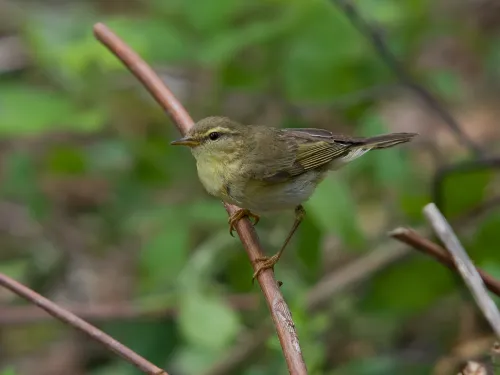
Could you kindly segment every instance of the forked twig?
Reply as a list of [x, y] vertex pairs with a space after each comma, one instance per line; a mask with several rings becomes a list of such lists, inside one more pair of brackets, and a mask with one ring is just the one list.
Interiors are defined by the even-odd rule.
[[[132, 49], [103, 24], [95, 24], [94, 31], [96, 38], [121, 60], [124, 64], [142, 83], [164, 110], [168, 112], [181, 134], [185, 134], [193, 125], [193, 121], [185, 109], [146, 62], [139, 57]], [[306, 366], [304, 362], [297, 335], [290, 311], [280, 291], [272, 269], [267, 269], [260, 273], [257, 278], [272, 316], [290, 374], [297, 375], [307, 374]], [[248, 219], [242, 219], [236, 225], [236, 230], [255, 270], [256, 260], [264, 256], [259, 240], [253, 227]], [[233, 214], [238, 208], [228, 204], [224, 205], [229, 215]]]
[[109, 349], [145, 373], [153, 375], [169, 375], [165, 371], [154, 365], [130, 349], [95, 327], [70, 312], [66, 310], [18, 282], [5, 275], [0, 274], [0, 285], [10, 290], [14, 293], [38, 306], [59, 320], [63, 321], [101, 343]]
[[458, 271], [471, 292], [478, 305], [498, 337], [500, 337], [500, 314], [497, 307], [485, 289], [483, 281], [480, 275], [472, 263], [468, 255], [450, 226], [435, 204], [431, 203], [424, 207], [424, 213], [437, 235], [446, 246], [452, 257]]

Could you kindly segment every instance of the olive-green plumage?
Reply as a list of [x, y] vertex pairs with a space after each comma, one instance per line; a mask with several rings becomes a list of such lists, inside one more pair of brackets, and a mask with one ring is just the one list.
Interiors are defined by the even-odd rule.
[[224, 117], [208, 117], [198, 122], [183, 140], [173, 143], [189, 145], [197, 162], [198, 174], [203, 185], [209, 193], [226, 201], [257, 213], [273, 210], [294, 208], [308, 199], [329, 170], [336, 169], [357, 158], [370, 150], [391, 147], [410, 140], [416, 135], [411, 133], [396, 133], [367, 138], [354, 138], [336, 135], [327, 130], [317, 129], [281, 129], [264, 126], [243, 125]]
[[[411, 133], [395, 133], [365, 138], [357, 138], [335, 135], [329, 131], [321, 129], [295, 128], [281, 129], [257, 125], [242, 125], [226, 117], [208, 117], [197, 122], [185, 137], [171, 144], [189, 146], [197, 162], [198, 175], [207, 192], [227, 202], [245, 209], [244, 214], [261, 213], [268, 211], [296, 208], [297, 217], [302, 218], [304, 211], [301, 204], [309, 199], [316, 187], [330, 170], [335, 170], [371, 150], [391, 147], [411, 140], [417, 134]], [[231, 227], [240, 219], [242, 214], [230, 221]]]

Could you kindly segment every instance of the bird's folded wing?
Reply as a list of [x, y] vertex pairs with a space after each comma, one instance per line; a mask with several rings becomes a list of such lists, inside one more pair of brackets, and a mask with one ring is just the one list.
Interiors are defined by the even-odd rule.
[[261, 179], [270, 182], [281, 182], [301, 174], [329, 163], [334, 159], [345, 156], [351, 146], [348, 144], [338, 143], [333, 139], [332, 134], [328, 131], [320, 129], [282, 129], [286, 136], [293, 140], [294, 145], [293, 149], [294, 157], [288, 165], [282, 165], [280, 169], [275, 171]]

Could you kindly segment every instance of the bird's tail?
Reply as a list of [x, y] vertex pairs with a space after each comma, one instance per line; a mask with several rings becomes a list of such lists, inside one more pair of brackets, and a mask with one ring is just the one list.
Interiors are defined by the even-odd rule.
[[[350, 162], [360, 157], [371, 150], [389, 148], [399, 144], [408, 142], [419, 134], [413, 133], [390, 133], [392, 134], [387, 134], [364, 138], [354, 138], [336, 139], [336, 142], [345, 144], [349, 146], [345, 155], [339, 158], [342, 164]], [[340, 167], [337, 164], [335, 168]]]
[[358, 145], [364, 148], [373, 149], [380, 149], [389, 148], [399, 144], [408, 142], [412, 140], [412, 139], [419, 134], [413, 133], [390, 133], [392, 134], [387, 134], [370, 137], [357, 140]]

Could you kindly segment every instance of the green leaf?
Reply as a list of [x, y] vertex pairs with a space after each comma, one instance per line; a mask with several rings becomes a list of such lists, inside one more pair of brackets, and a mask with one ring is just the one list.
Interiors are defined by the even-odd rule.
[[469, 255], [475, 262], [498, 262], [498, 244], [500, 240], [500, 212], [492, 212], [484, 218], [481, 221], [478, 225], [478, 229], [466, 247]]
[[356, 213], [357, 209], [352, 195], [340, 172], [334, 175], [330, 175], [322, 182], [318, 186], [314, 194], [306, 205], [306, 209], [311, 215], [320, 229], [328, 233], [333, 233], [339, 236], [344, 243], [351, 247], [358, 248], [364, 244], [364, 237], [356, 217]]
[[90, 372], [90, 375], [127, 375], [132, 374], [130, 367], [130, 364], [126, 363], [119, 362], [115, 363], [112, 363], [108, 365], [105, 365], [98, 367]]
[[211, 279], [227, 264], [227, 260], [232, 254], [226, 250], [231, 244], [235, 244], [236, 240], [228, 235], [227, 228], [225, 225], [223, 229], [213, 234], [209, 237], [196, 248], [178, 277], [176, 284], [187, 293], [193, 290], [197, 290], [206, 286], [206, 282]]
[[220, 201], [212, 198], [207, 199], [192, 201], [188, 206], [184, 208], [187, 216], [194, 222], [199, 222], [211, 226], [216, 225], [218, 226], [227, 225], [227, 215], [225, 211], [223, 206]]
[[269, 22], [257, 22], [228, 32], [224, 32], [207, 42], [199, 56], [200, 61], [207, 64], [217, 65], [228, 61], [236, 56], [236, 54], [253, 45], [257, 45], [265, 43], [272, 39], [276, 36], [281, 34], [288, 26], [288, 19], [283, 18]]
[[47, 162], [50, 172], [72, 175], [79, 175], [84, 174], [87, 170], [87, 165], [84, 153], [80, 150], [68, 146], [62, 147], [55, 147], [50, 150], [47, 156]]
[[413, 220], [418, 222], [422, 221], [422, 208], [432, 200], [428, 192], [423, 192], [421, 191], [417, 193], [409, 192], [404, 191], [400, 193], [399, 206], [406, 216]]
[[27, 203], [31, 211], [39, 217], [47, 212], [48, 207], [48, 203], [39, 186], [38, 179], [38, 172], [35, 164], [31, 156], [26, 152], [14, 152], [7, 155], [4, 166], [4, 181], [1, 188], [3, 193], [10, 198], [18, 199]]
[[95, 143], [89, 146], [88, 151], [87, 158], [89, 166], [89, 169], [102, 172], [103, 171], [113, 171], [120, 170], [122, 171], [128, 169], [132, 163], [132, 156], [129, 149], [125, 143], [118, 139], [106, 139]]
[[[167, 23], [161, 19], [136, 19], [128, 17], [116, 16], [107, 21], [108, 26], [124, 40], [143, 58], [147, 60], [170, 62], [177, 62], [182, 61], [189, 57], [192, 53], [191, 48], [193, 42], [187, 38], [187, 34], [182, 32], [171, 23]], [[92, 56], [96, 61], [99, 56]], [[104, 51], [109, 55], [109, 51]], [[120, 64], [122, 69], [124, 67]]]
[[347, 21], [344, 15], [338, 12], [328, 1], [318, 0], [297, 3], [302, 9], [302, 18], [296, 25], [295, 33], [290, 35], [285, 46], [282, 64], [283, 64], [284, 83], [287, 96], [290, 100], [326, 100], [340, 94], [355, 90], [370, 84], [360, 76], [359, 71], [367, 72], [372, 69], [373, 63], [368, 64], [365, 70], [359, 69], [359, 64], [365, 64], [368, 50], [366, 41], [352, 27]]
[[185, 338], [193, 345], [216, 349], [227, 347], [234, 339], [240, 329], [240, 323], [238, 314], [229, 307], [223, 300], [216, 297], [210, 297], [199, 292], [190, 291], [184, 294], [180, 302], [180, 309], [179, 322], [180, 328]]
[[[150, 361], [160, 367], [173, 352], [180, 343], [180, 338], [174, 321], [170, 319], [152, 321], [130, 320], [125, 322], [117, 320], [111, 320], [107, 321], [102, 325], [102, 329], [118, 341], [129, 348]], [[121, 367], [126, 370], [123, 374], [127, 374], [139, 375], [144, 373], [128, 363]]]
[[406, 5], [397, 0], [365, 0], [359, 4], [359, 8], [360, 12], [364, 14], [369, 16], [370, 20], [375, 23], [390, 24], [397, 24], [409, 13], [405, 10]]
[[321, 253], [320, 249], [321, 245], [321, 231], [314, 221], [305, 219], [301, 225], [298, 251], [299, 257], [306, 266], [309, 272], [309, 276], [314, 279], [316, 279], [321, 266]]
[[456, 73], [450, 70], [440, 70], [430, 73], [428, 80], [430, 81], [430, 85], [437, 93], [446, 98], [454, 100], [460, 99], [459, 95], [464, 92], [462, 85], [461, 86], [460, 76]]
[[385, 356], [377, 356], [352, 360], [329, 373], [331, 375], [345, 375], [349, 374], [364, 375], [398, 375], [402, 374], [409, 375], [417, 375], [428, 374], [432, 372], [432, 366], [426, 363], [420, 364], [398, 359], [397, 357]]
[[[456, 280], [448, 269], [433, 260], [418, 256], [418, 258], [414, 258], [403, 263], [395, 264], [384, 270], [383, 274], [375, 278], [372, 282], [371, 286], [372, 288], [367, 298], [364, 302], [366, 308], [386, 313], [400, 315], [415, 314], [427, 308], [437, 300], [453, 290]], [[404, 293], [396, 286], [404, 285]]]
[[223, 356], [224, 352], [220, 350], [212, 350], [194, 345], [190, 345], [181, 349], [177, 354], [174, 362], [176, 366], [174, 367], [181, 369], [182, 373], [190, 375], [191, 374], [199, 374], [211, 366], [221, 356]]
[[32, 136], [50, 131], [61, 130], [67, 130], [83, 132], [91, 132], [99, 130], [103, 126], [104, 118], [99, 111], [91, 110], [79, 110], [67, 95], [53, 91], [41, 89], [24, 85], [0, 85], [0, 132], [0, 136], [13, 136], [28, 135]]
[[444, 200], [443, 211], [445, 215], [450, 216], [458, 215], [472, 209], [484, 199], [486, 192], [486, 188], [492, 180], [494, 173], [492, 170], [478, 170], [474, 171], [456, 172], [447, 176], [441, 186], [441, 193]]
[[199, 31], [206, 33], [212, 32], [229, 27], [233, 19], [239, 15], [246, 13], [249, 7], [253, 6], [252, 1], [240, 0], [212, 0], [208, 2], [203, 0], [184, 0], [179, 4], [182, 4], [183, 10], [189, 24]]
[[17, 373], [14, 369], [13, 367], [8, 367], [6, 368], [2, 370], [1, 369], [0, 375], [16, 375]]
[[146, 240], [140, 255], [140, 266], [143, 276], [141, 280], [143, 287], [149, 290], [159, 288], [163, 289], [176, 280], [187, 259], [187, 253], [189, 241], [189, 227], [181, 220], [174, 215], [166, 215], [162, 226]]
[[26, 259], [18, 259], [20, 260], [4, 261], [0, 264], [0, 273], [8, 276], [18, 281], [23, 280], [27, 270], [29, 266], [29, 261]]

